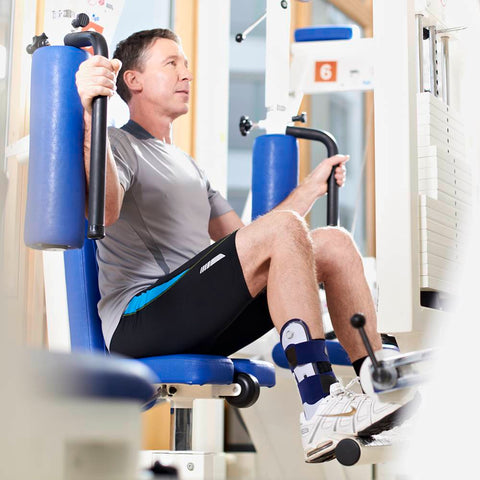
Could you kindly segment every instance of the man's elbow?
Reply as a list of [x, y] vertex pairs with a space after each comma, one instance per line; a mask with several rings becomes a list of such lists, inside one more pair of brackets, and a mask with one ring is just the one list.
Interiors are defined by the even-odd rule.
[[123, 202], [124, 195], [124, 191], [122, 187], [120, 187], [116, 193], [111, 193], [106, 197], [105, 212], [105, 226], [111, 226], [119, 219]]
[[104, 221], [106, 227], [113, 225], [119, 219], [120, 213], [120, 209], [106, 209], [105, 212], [105, 217]]

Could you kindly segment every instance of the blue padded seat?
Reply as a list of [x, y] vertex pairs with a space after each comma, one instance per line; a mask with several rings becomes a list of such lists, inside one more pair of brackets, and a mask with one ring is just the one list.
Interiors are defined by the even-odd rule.
[[92, 398], [130, 400], [145, 404], [151, 400], [155, 392], [154, 386], [155, 376], [152, 371], [139, 362], [133, 362], [129, 359], [113, 356], [109, 358], [102, 354], [80, 353], [71, 354], [38, 350], [29, 352], [27, 366], [35, 388], [41, 393], [57, 397]]
[[72, 351], [93, 351], [107, 353], [97, 309], [97, 305], [100, 299], [100, 294], [98, 286], [98, 268], [96, 260], [96, 241], [85, 239], [82, 249], [68, 250], [64, 252], [64, 258], [70, 333]]
[[351, 25], [323, 25], [321, 26], [315, 26], [300, 28], [295, 31], [294, 36], [296, 42], [330, 41], [335, 40], [350, 40], [358, 33], [358, 27]]
[[[100, 317], [98, 317], [97, 304], [100, 298], [98, 287], [98, 269], [96, 259], [96, 247], [95, 242], [86, 238], [82, 249], [64, 251], [64, 258], [71, 341], [72, 351], [94, 351], [106, 355], [107, 351], [102, 334]], [[124, 359], [129, 362], [135, 362], [147, 367], [153, 372], [157, 383], [176, 383], [201, 385], [206, 384], [233, 384], [235, 369], [242, 369], [255, 375], [260, 385], [270, 387], [275, 384], [274, 366], [265, 362], [250, 361], [241, 362], [220, 356], [188, 354], [190, 355], [171, 355], [155, 357], [147, 357], [135, 360], [129, 359]]]
[[234, 374], [234, 364], [228, 357], [209, 355], [183, 354], [141, 358], [137, 360], [147, 366], [156, 374], [159, 383], [182, 383], [194, 385], [215, 384], [231, 384]]

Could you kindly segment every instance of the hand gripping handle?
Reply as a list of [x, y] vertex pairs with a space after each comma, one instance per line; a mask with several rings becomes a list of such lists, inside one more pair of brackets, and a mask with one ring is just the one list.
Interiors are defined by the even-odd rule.
[[[107, 127], [107, 108], [108, 98], [103, 96], [93, 98], [92, 109], [91, 146], [90, 173], [88, 203], [88, 227], [87, 236], [91, 239], [102, 239], [105, 235], [105, 192], [106, 170], [106, 149]], [[67, 34], [64, 38], [65, 45], [79, 48], [84, 47], [92, 46], [95, 55], [101, 55], [108, 58], [108, 47], [104, 37], [97, 32], [91, 31], [86, 31]]]
[[[328, 158], [338, 154], [338, 146], [335, 138], [329, 133], [325, 131], [301, 127], [289, 127], [286, 128], [286, 134], [298, 138], [318, 141], [324, 144], [327, 150]], [[338, 165], [332, 167], [332, 171], [328, 179], [327, 213], [327, 226], [337, 226], [339, 222], [339, 187], [335, 179], [335, 170]]]

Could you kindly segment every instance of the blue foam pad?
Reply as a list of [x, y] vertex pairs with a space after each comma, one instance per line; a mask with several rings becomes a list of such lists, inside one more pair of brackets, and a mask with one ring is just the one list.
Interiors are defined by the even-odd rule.
[[297, 42], [328, 41], [335, 40], [348, 40], [352, 39], [357, 30], [357, 27], [350, 25], [326, 25], [322, 26], [316, 26], [301, 28], [297, 29], [294, 34], [295, 40]]
[[[332, 365], [336, 365], [347, 366], [351, 365], [348, 355], [340, 343], [336, 340], [326, 340], [325, 343], [330, 361]], [[283, 348], [281, 343], [277, 343], [273, 349], [272, 353], [272, 357], [275, 363], [280, 367], [290, 369], [290, 367]]]
[[328, 356], [332, 365], [348, 366], [352, 365], [350, 359], [347, 353], [343, 347], [338, 340], [327, 340], [326, 343]]
[[33, 54], [32, 63], [29, 166], [28, 171], [28, 189], [25, 222], [25, 244], [33, 248], [44, 249], [59, 249], [80, 248], [83, 242], [83, 223], [85, 211], [85, 174], [83, 156], [83, 110], [75, 83], [75, 74], [80, 64], [88, 58], [88, 53], [75, 47], [57, 46], [38, 48]]
[[208, 384], [231, 384], [233, 380], [234, 372], [233, 362], [228, 358], [222, 356], [206, 355], [184, 354], [142, 358], [137, 360], [150, 368], [156, 374], [158, 383], [177, 383], [201, 385]]
[[139, 362], [121, 357], [107, 357], [101, 354], [63, 353], [40, 351], [34, 351], [29, 353], [28, 366], [35, 386], [41, 393], [58, 397], [95, 398], [138, 401], [143, 404], [151, 400], [155, 392], [153, 385], [156, 378], [151, 371]]
[[293, 137], [288, 135], [274, 134], [258, 136], [254, 143], [252, 161], [252, 219], [266, 213], [283, 201], [298, 184], [298, 141]]
[[70, 330], [72, 351], [97, 351], [106, 352], [97, 306], [100, 296], [98, 285], [98, 269], [96, 261], [96, 241], [85, 238], [82, 249], [65, 251], [64, 258]]
[[235, 372], [241, 372], [250, 374], [255, 377], [256, 377], [259, 382], [260, 386], [272, 387], [276, 384], [275, 376], [275, 372], [274, 368], [272, 364], [268, 362], [256, 360], [255, 361], [247, 359], [236, 359], [232, 359], [234, 366]]

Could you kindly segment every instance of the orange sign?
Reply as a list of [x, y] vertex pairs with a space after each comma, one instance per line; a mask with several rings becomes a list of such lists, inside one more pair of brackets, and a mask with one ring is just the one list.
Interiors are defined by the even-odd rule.
[[331, 61], [329, 62], [315, 62], [315, 82], [337, 82], [337, 61]]

